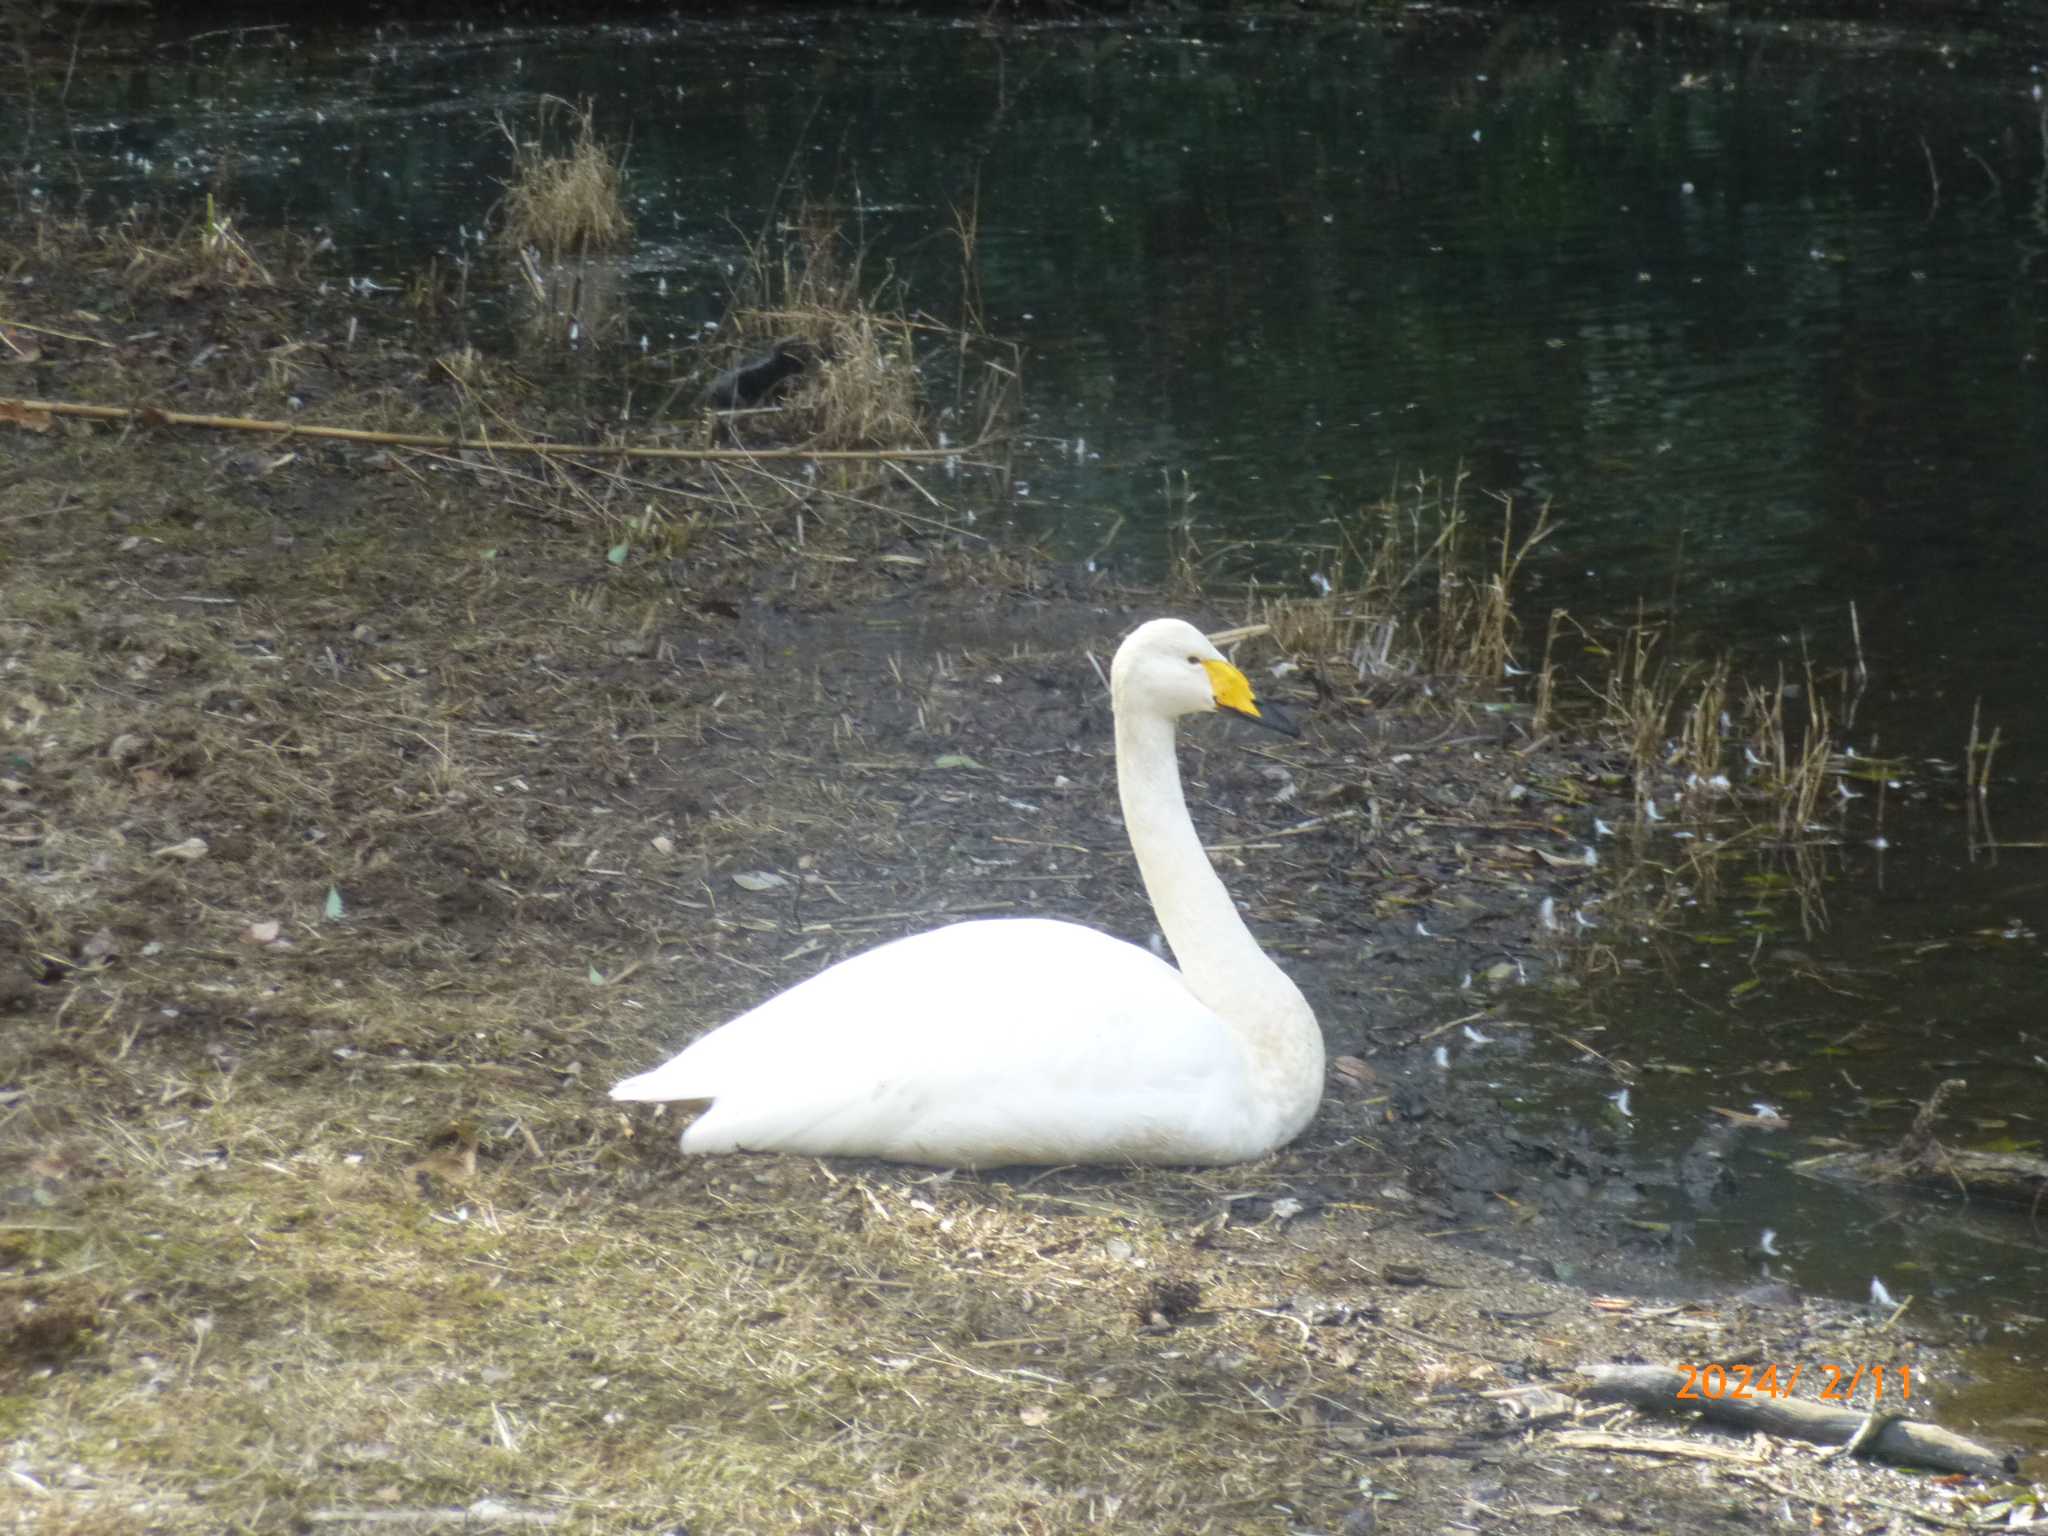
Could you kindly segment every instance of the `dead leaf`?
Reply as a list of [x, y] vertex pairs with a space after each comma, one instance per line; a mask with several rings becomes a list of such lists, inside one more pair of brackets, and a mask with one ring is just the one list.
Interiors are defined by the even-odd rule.
[[771, 890], [787, 886], [789, 882], [787, 877], [772, 871], [749, 871], [733, 874], [733, 883], [748, 891], [759, 892]]
[[1042, 1405], [1030, 1405], [1021, 1410], [1019, 1416], [1021, 1423], [1028, 1427], [1041, 1427], [1048, 1423], [1051, 1417], [1050, 1410]]
[[266, 946], [276, 943], [281, 931], [281, 925], [277, 920], [250, 923], [239, 936], [242, 942], [259, 946]]
[[473, 1123], [465, 1121], [448, 1127], [436, 1138], [437, 1146], [407, 1170], [424, 1188], [427, 1177], [432, 1176], [454, 1184], [468, 1183], [476, 1177], [478, 1134]]
[[292, 452], [273, 454], [259, 450], [238, 455], [228, 461], [228, 467], [236, 472], [252, 478], [263, 478], [279, 469], [297, 461], [298, 455]]
[[1548, 867], [1558, 869], [1583, 869], [1589, 867], [1586, 855], [1583, 851], [1571, 857], [1565, 857], [1557, 855], [1544, 848], [1517, 844], [1518, 851], [1533, 855]]
[[1376, 1081], [1376, 1075], [1371, 1067], [1362, 1059], [1349, 1055], [1343, 1055], [1335, 1058], [1330, 1065], [1333, 1073], [1348, 1084], [1357, 1087], [1369, 1086]]
[[180, 842], [154, 850], [153, 857], [162, 858], [174, 858], [185, 861], [195, 861], [206, 856], [210, 847], [203, 838], [192, 836]]
[[32, 410], [19, 400], [0, 400], [0, 422], [9, 423], [34, 432], [43, 433], [50, 431], [54, 423], [51, 415], [48, 411]]

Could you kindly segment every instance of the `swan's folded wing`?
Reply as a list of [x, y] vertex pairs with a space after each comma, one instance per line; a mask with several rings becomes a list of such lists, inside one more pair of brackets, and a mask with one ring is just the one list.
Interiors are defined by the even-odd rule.
[[814, 1154], [865, 1155], [956, 1165], [1056, 1161], [1161, 1161], [1200, 1127], [1227, 1138], [1244, 1068], [1239, 1044], [1170, 967], [1147, 952], [1077, 925], [1039, 919], [971, 922], [918, 935], [850, 958], [707, 1035], [664, 1066], [617, 1085], [612, 1094], [621, 1099], [710, 1100], [711, 1106], [683, 1135], [686, 1151], [775, 1150]]

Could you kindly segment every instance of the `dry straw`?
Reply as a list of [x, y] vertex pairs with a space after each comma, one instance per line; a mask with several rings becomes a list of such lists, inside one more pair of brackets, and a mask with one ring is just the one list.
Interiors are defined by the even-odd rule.
[[907, 313], [894, 279], [869, 280], [864, 249], [849, 241], [829, 210], [806, 205], [777, 231], [753, 242], [733, 296], [727, 330], [736, 343], [730, 362], [773, 348], [794, 350], [806, 364], [766, 418], [746, 410], [724, 413], [730, 428], [753, 437], [769, 432], [776, 440], [822, 450], [917, 449], [930, 443], [916, 351], [921, 337], [967, 346], [968, 334]]
[[500, 117], [499, 126], [513, 146], [513, 166], [503, 202], [503, 239], [519, 249], [535, 248], [550, 262], [617, 249], [630, 237], [631, 227], [622, 192], [622, 162], [597, 137], [590, 103], [578, 107], [553, 96], [543, 98], [532, 137], [522, 138]]

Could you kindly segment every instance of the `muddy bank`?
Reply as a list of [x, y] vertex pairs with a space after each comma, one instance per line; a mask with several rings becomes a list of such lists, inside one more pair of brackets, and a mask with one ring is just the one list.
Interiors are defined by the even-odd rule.
[[[607, 1103], [608, 1082], [851, 950], [961, 915], [1051, 911], [1145, 943], [1153, 930], [1117, 820], [1101, 663], [1130, 623], [1170, 607], [1217, 629], [1247, 617], [1219, 598], [1134, 591], [966, 532], [952, 487], [881, 468], [738, 485], [700, 465], [597, 466], [40, 418], [18, 413], [0, 486], [1, 1196], [8, 1364], [0, 1367], [0, 1428], [39, 1525], [177, 1530], [412, 1517], [721, 1530], [949, 1529], [1426, 1530], [1506, 1507], [1545, 1512], [1553, 1529], [1697, 1530], [1796, 1501], [1936, 1500], [1912, 1475], [1788, 1451], [1719, 1469], [1711, 1504], [1685, 1455], [1548, 1441], [1576, 1364], [1623, 1358], [1909, 1365], [1938, 1410], [1942, 1340], [1778, 1291], [1695, 1299], [1672, 1285], [1667, 1232], [1630, 1221], [1642, 1173], [1604, 1125], [1548, 1140], [1518, 1134], [1477, 1073], [1440, 1064], [1525, 1048], [1520, 989], [1577, 976], [1557, 920], [1600, 891], [1584, 833], [1621, 776], [1600, 744], [1532, 743], [1515, 718], [1426, 697], [1399, 677], [1353, 687], [1255, 637], [1239, 657], [1305, 724], [1297, 744], [1206, 721], [1182, 732], [1192, 809], [1254, 928], [1315, 1004], [1336, 1062], [1322, 1114], [1294, 1147], [1244, 1169], [963, 1175], [782, 1160], [681, 1161], [667, 1120]], [[9, 395], [440, 432], [489, 416], [583, 441], [620, 429], [603, 356], [551, 391], [322, 281], [316, 253], [271, 255], [263, 279], [150, 267], [101, 237], [51, 228], [11, 251]], [[1709, 1192], [1727, 1179], [1707, 1136], [1687, 1177]]]

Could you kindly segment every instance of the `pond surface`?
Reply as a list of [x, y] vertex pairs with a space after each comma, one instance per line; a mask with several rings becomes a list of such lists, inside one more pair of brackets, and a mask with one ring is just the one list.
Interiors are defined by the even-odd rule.
[[[314, 34], [262, 29], [170, 40], [117, 64], [82, 67], [63, 110], [0, 118], [20, 197], [103, 216], [138, 198], [184, 209], [224, 178], [245, 221], [326, 229], [359, 274], [396, 286], [436, 255], [475, 254], [510, 157], [497, 117], [526, 122], [543, 94], [593, 101], [602, 133], [628, 140], [638, 235], [629, 266], [629, 327], [680, 347], [718, 317], [746, 239], [801, 194], [830, 198], [920, 307], [959, 312], [958, 209], [978, 210], [977, 275], [985, 325], [1026, 345], [1027, 432], [1006, 511], [1025, 533], [1142, 575], [1160, 569], [1174, 518], [1283, 590], [1303, 591], [1336, 527], [1404, 479], [1468, 467], [1472, 486], [1550, 502], [1563, 526], [1524, 573], [1525, 612], [1620, 623], [1644, 602], [1690, 655], [1731, 654], [1750, 677], [1849, 665], [1853, 601], [1871, 677], [1844, 735], [1860, 754], [1897, 759], [1896, 786], [1833, 806], [1824, 928], [1703, 912], [1692, 952], [1567, 1007], [1531, 994], [1525, 1014], [1643, 1067], [1622, 1126], [1652, 1174], [1641, 1215], [1677, 1221], [1701, 1270], [1721, 1279], [1770, 1272], [1848, 1298], [1885, 1286], [1985, 1320], [1991, 1350], [2041, 1368], [2048, 1297], [2038, 1225], [1863, 1198], [1774, 1171], [1813, 1135], [1889, 1142], [1941, 1077], [1968, 1079], [1951, 1137], [2041, 1149], [2048, 1120], [2047, 798], [2048, 534], [2048, 9], [2015, 3], [1985, 17], [1908, 7], [1875, 24], [1776, 10], [1748, 19], [1645, 6], [1517, 8], [1511, 16], [1420, 8], [1349, 20], [1085, 21], [990, 30], [968, 22], [784, 14], [755, 23]], [[1448, 1069], [1544, 1118], [1611, 1115], [1612, 1079], [1545, 1045], [1530, 1059], [1457, 1052]], [[1716, 1105], [1789, 1114], [1795, 1135], [1735, 1142], [1741, 1209], [1690, 1205], [1678, 1170]], [[1988, 809], [2001, 849], [1969, 834], [1961, 766], [1975, 708], [2002, 737]]]

